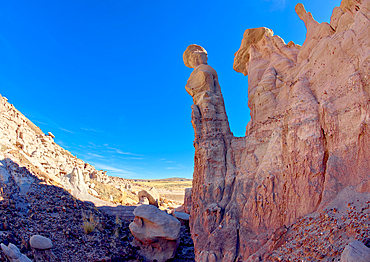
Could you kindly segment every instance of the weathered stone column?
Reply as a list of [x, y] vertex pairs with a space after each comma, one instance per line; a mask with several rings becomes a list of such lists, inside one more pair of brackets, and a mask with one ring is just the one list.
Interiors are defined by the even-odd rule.
[[[222, 255], [212, 252], [204, 252], [209, 242], [210, 235], [217, 229], [224, 215], [224, 211], [227, 203], [230, 196], [229, 191], [234, 180], [234, 167], [232, 158], [231, 143], [233, 136], [230, 130], [223, 99], [216, 71], [212, 67], [207, 64], [207, 53], [205, 49], [198, 45], [190, 45], [185, 51], [183, 56], [185, 65], [194, 69], [190, 76], [186, 85], [186, 91], [193, 97], [192, 114], [192, 122], [195, 134], [194, 146], [195, 148], [195, 153], [192, 195], [192, 207], [190, 215], [190, 226], [195, 247], [196, 258], [206, 261], [206, 259]], [[224, 239], [225, 242], [232, 241], [232, 246], [237, 247], [236, 233], [233, 238]], [[223, 233], [219, 236], [225, 236]]]

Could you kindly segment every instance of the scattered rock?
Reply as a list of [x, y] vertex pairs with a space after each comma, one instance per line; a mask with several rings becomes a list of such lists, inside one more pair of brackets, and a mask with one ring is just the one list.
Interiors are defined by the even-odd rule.
[[96, 196], [98, 197], [99, 195], [94, 189], [90, 188], [89, 190], [88, 188], [88, 191], [91, 195]]

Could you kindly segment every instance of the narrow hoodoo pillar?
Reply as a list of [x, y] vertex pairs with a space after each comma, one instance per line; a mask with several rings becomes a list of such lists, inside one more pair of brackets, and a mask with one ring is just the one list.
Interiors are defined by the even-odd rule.
[[[215, 233], [222, 230], [219, 225], [224, 215], [224, 211], [227, 204], [229, 202], [231, 185], [234, 178], [234, 168], [233, 161], [229, 161], [232, 157], [231, 143], [233, 136], [230, 130], [223, 99], [216, 71], [207, 64], [207, 53], [205, 49], [198, 45], [190, 45], [185, 51], [183, 56], [185, 65], [194, 69], [189, 78], [186, 85], [186, 91], [192, 96], [194, 104], [192, 106], [192, 123], [194, 128], [195, 136], [194, 144], [195, 150], [195, 158], [192, 194], [192, 205], [191, 214], [190, 225], [195, 246], [195, 252], [198, 261], [204, 261], [222, 256], [223, 254], [211, 251], [204, 252], [207, 244]], [[233, 239], [225, 239], [224, 243], [231, 242], [230, 246], [237, 247], [236, 233]], [[226, 236], [223, 232], [221, 235]]]

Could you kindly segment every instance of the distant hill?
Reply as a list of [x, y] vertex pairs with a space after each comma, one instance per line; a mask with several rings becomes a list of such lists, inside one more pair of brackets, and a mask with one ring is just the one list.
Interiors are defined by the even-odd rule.
[[171, 182], [188, 181], [192, 181], [193, 179], [182, 178], [176, 177], [171, 177], [173, 178], [156, 179], [125, 179], [127, 180], [135, 182], [166, 182]]

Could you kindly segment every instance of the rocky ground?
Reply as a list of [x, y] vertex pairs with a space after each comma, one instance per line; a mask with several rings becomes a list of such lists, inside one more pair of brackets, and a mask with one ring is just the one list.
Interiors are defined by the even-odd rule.
[[[130, 221], [122, 221], [117, 217], [106, 214], [98, 210], [94, 203], [81, 201], [72, 196], [69, 192], [60, 187], [48, 184], [43, 180], [35, 176], [26, 167], [20, 167], [14, 162], [7, 165], [18, 177], [33, 178], [33, 182], [26, 186], [20, 186], [11, 175], [6, 183], [0, 182], [1, 189], [0, 212], [0, 242], [6, 244], [13, 243], [26, 255], [32, 260], [33, 256], [29, 243], [30, 236], [37, 234], [47, 237], [52, 240], [53, 246], [52, 250], [58, 261], [145, 261], [137, 252], [137, 248], [131, 246], [132, 236], [128, 227]], [[181, 241], [178, 256], [172, 261], [192, 261], [194, 255], [188, 227], [182, 226]], [[0, 261], [7, 261], [0, 250]]]
[[340, 256], [347, 244], [355, 240], [361, 241], [370, 248], [370, 204], [369, 197], [361, 197], [361, 194], [347, 190], [355, 201], [347, 201], [343, 199], [339, 202], [333, 203], [326, 209], [321, 212], [301, 218], [289, 228], [285, 236], [283, 236], [280, 242], [281, 246], [271, 253], [266, 255], [264, 259], [268, 261], [296, 261], [298, 257], [302, 261], [340, 261]]
[[[145, 261], [138, 253], [138, 249], [130, 244], [133, 237], [128, 227], [133, 217], [132, 208], [125, 210], [124, 205], [137, 205], [139, 201], [138, 193], [142, 190], [148, 190], [148, 185], [141, 186], [137, 182], [134, 189], [127, 179], [109, 177], [104, 170], [97, 170], [55, 143], [53, 133], [45, 134], [22, 114], [12, 105], [8, 103], [6, 98], [0, 96], [0, 174], [0, 243], [7, 245], [11, 243], [30, 259], [34, 258], [29, 242], [32, 235], [41, 235], [50, 239], [53, 245], [52, 251], [55, 255], [57, 261]], [[194, 261], [193, 243], [190, 237], [189, 226], [182, 225], [181, 230], [181, 240], [177, 255], [172, 261]], [[158, 201], [162, 209], [170, 210], [182, 204], [183, 198], [174, 201], [158, 196]], [[0, 261], [7, 261], [4, 253], [0, 249]]]

